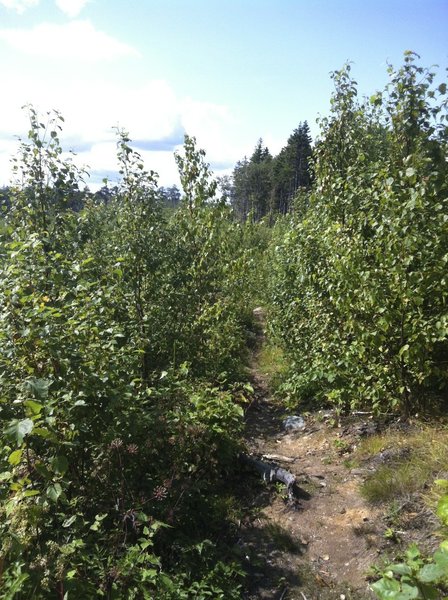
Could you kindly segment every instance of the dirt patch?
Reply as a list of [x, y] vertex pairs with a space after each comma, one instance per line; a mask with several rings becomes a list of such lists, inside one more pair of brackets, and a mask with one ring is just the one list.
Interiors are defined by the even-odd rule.
[[[247, 410], [245, 435], [247, 451], [255, 457], [280, 465], [294, 474], [300, 490], [298, 502], [293, 507], [281, 485], [265, 484], [253, 477], [254, 484], [246, 499], [248, 510], [240, 529], [241, 536], [239, 543], [249, 576], [249, 585], [245, 596], [246, 600], [266, 599], [291, 600], [325, 600], [329, 599], [356, 600], [376, 598], [369, 589], [368, 574], [369, 568], [385, 556], [401, 540], [405, 546], [412, 540], [421, 541], [424, 535], [430, 536], [432, 531], [424, 531], [413, 537], [407, 534], [400, 540], [387, 538], [388, 519], [387, 506], [373, 507], [360, 495], [360, 485], [378, 465], [390, 459], [384, 451], [375, 459], [356, 466], [352, 459], [352, 453], [363, 438], [375, 434], [384, 427], [384, 423], [377, 423], [366, 413], [355, 414], [341, 421], [330, 410], [304, 416], [306, 426], [297, 432], [286, 432], [283, 425], [286, 410], [271, 398], [267, 381], [257, 366], [257, 353], [264, 341], [262, 326], [262, 312], [257, 317], [259, 321], [259, 333], [251, 367], [255, 400]], [[400, 508], [400, 526], [407, 515], [418, 520], [420, 509], [410, 502], [407, 511], [404, 503]]]
[[[282, 432], [281, 409], [272, 404], [269, 398], [258, 399], [257, 406], [247, 413], [246, 438], [249, 451], [257, 456], [273, 459], [296, 475], [298, 484], [303, 491], [297, 509], [289, 506], [278, 485], [276, 492], [261, 493], [258, 501], [261, 506], [258, 516], [247, 525], [243, 539], [254, 545], [257, 537], [270, 527], [277, 531], [277, 537], [289, 536], [292, 548], [275, 553], [275, 534], [268, 549], [270, 553], [265, 559], [270, 561], [271, 573], [267, 570], [267, 578], [253, 581], [254, 588], [249, 598], [274, 598], [284, 585], [284, 598], [303, 598], [303, 593], [309, 600], [323, 598], [371, 598], [366, 579], [366, 571], [378, 558], [378, 545], [383, 532], [374, 525], [381, 517], [379, 509], [372, 509], [360, 496], [359, 485], [362, 475], [354, 473], [345, 464], [346, 458], [339, 454], [340, 430], [331, 428], [326, 422], [317, 422], [315, 416], [308, 419], [304, 431], [288, 434]], [[273, 580], [272, 573], [277, 577]]]
[[284, 409], [272, 400], [266, 378], [258, 371], [257, 354], [264, 341], [262, 310], [255, 313], [259, 331], [251, 367], [251, 372], [256, 397], [246, 413], [246, 442], [248, 450], [253, 455], [281, 465], [296, 475], [300, 491], [297, 506], [291, 506], [281, 486], [267, 486], [260, 484], [249, 501], [251, 510], [241, 528], [241, 549], [248, 568], [250, 583], [246, 598], [318, 599], [331, 598], [370, 598], [365, 571], [379, 557], [374, 543], [379, 534], [374, 525], [379, 514], [368, 506], [359, 494], [358, 483], [361, 475], [352, 472], [344, 462], [344, 450], [348, 449], [348, 442], [341, 439], [341, 428], [331, 427], [334, 421], [332, 413], [322, 413], [305, 418], [305, 429], [291, 433], [285, 432], [283, 427]]

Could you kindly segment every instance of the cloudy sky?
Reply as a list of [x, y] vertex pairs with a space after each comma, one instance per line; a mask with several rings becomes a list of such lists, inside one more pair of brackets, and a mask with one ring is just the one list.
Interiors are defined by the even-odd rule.
[[442, 72], [448, 65], [448, 0], [0, 0], [0, 185], [9, 182], [9, 160], [17, 147], [17, 136], [27, 132], [27, 115], [20, 107], [29, 102], [44, 113], [53, 108], [61, 111], [65, 118], [63, 146], [77, 152], [77, 161], [90, 167], [92, 188], [107, 174], [113, 179], [116, 171], [114, 125], [125, 127], [150, 168], [159, 172], [162, 186], [177, 182], [173, 151], [181, 145], [185, 131], [196, 136], [216, 174], [227, 172], [243, 155], [249, 155], [260, 136], [274, 153], [278, 152], [299, 121], [308, 120], [313, 134], [317, 134], [316, 118], [328, 112], [332, 83], [328, 74], [350, 59], [361, 93], [370, 94], [387, 82], [387, 62], [398, 65], [406, 48], [420, 53], [423, 65], [439, 64]]

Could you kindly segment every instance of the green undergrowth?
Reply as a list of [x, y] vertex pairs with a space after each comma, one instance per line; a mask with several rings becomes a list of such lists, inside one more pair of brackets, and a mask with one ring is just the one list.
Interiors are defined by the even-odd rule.
[[390, 82], [383, 91], [373, 94], [370, 99], [361, 99], [348, 65], [333, 74], [335, 87], [329, 116], [321, 120], [320, 140], [315, 147], [313, 162], [315, 185], [310, 193], [298, 194], [293, 212], [274, 228], [270, 250], [271, 261], [269, 326], [290, 359], [292, 366], [284, 391], [292, 401], [325, 403], [345, 412], [367, 408], [377, 413], [394, 412], [407, 416], [420, 410], [422, 405], [443, 402], [448, 386], [448, 322], [446, 309], [448, 294], [447, 262], [448, 224], [447, 180], [447, 83], [436, 84], [436, 74], [420, 65], [416, 54], [407, 50], [401, 68], [388, 67]]
[[448, 479], [436, 479], [432, 488], [437, 499], [434, 505], [434, 511], [439, 521], [439, 535], [440, 543], [435, 551], [425, 553], [414, 543], [410, 544], [404, 551], [398, 553], [392, 562], [386, 561], [382, 567], [374, 569], [376, 576], [381, 577], [372, 584], [371, 588], [381, 600], [438, 600], [448, 598]]
[[288, 370], [288, 362], [284, 352], [281, 347], [268, 340], [262, 347], [258, 355], [257, 363], [259, 371], [266, 379], [271, 390], [274, 392], [278, 391], [285, 376]]

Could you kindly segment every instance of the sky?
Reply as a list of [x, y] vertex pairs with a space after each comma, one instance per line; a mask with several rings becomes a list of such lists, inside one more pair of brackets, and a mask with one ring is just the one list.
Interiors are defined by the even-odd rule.
[[126, 129], [149, 169], [159, 172], [160, 185], [179, 183], [173, 153], [181, 148], [185, 132], [196, 137], [216, 175], [229, 174], [237, 161], [251, 154], [260, 136], [273, 154], [278, 153], [299, 123], [307, 119], [314, 138], [320, 132], [315, 120], [329, 112], [332, 89], [331, 73], [349, 61], [361, 95], [370, 95], [387, 84], [387, 64], [401, 65], [404, 50], [417, 51], [424, 66], [438, 65], [444, 78], [448, 64], [448, 0], [0, 0], [0, 186], [10, 182], [10, 159], [18, 149], [18, 136], [26, 137], [29, 121], [24, 105], [30, 103], [44, 116], [52, 109], [60, 110], [66, 120], [61, 138], [64, 149], [75, 151], [77, 164], [89, 166], [91, 189], [98, 187], [105, 176], [113, 182], [117, 179], [115, 126]]

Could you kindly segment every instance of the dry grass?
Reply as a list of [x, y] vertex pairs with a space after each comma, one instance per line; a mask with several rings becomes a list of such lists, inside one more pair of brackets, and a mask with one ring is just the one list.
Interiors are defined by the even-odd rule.
[[384, 502], [397, 498], [420, 492], [432, 485], [434, 479], [446, 477], [448, 469], [448, 430], [435, 428], [426, 426], [420, 430], [411, 433], [395, 432], [380, 435], [364, 440], [359, 446], [356, 452], [356, 459], [362, 461], [372, 459], [382, 453], [385, 458], [384, 463], [379, 465], [375, 472], [364, 482], [361, 489], [363, 496], [372, 503]]

